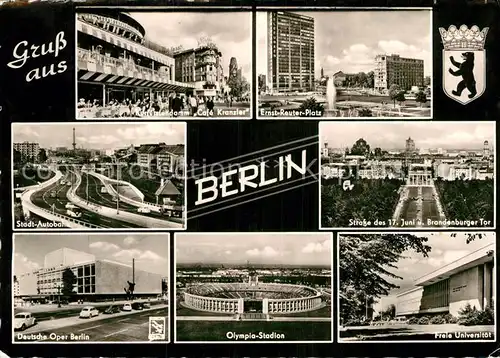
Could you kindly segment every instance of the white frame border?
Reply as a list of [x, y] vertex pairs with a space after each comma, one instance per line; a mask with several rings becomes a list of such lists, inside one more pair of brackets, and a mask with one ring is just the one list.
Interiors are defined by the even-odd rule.
[[[340, 334], [340, 252], [338, 243], [342, 235], [360, 234], [365, 235], [372, 234], [376, 235], [403, 234], [408, 234], [413, 235], [424, 234], [421, 232], [397, 232], [395, 231], [379, 232], [374, 231], [357, 233], [353, 232], [346, 232], [338, 231], [336, 237], [337, 244], [336, 251], [337, 267], [336, 271], [337, 281], [337, 296], [336, 300], [337, 304], [337, 315], [336, 319], [337, 329], [337, 344], [371, 344], [390, 343], [394, 344], [409, 343], [416, 344], [425, 343], [445, 343], [449, 344], [456, 343], [493, 343], [497, 341], [497, 326], [498, 320], [496, 299], [494, 302], [494, 315], [495, 313], [494, 335], [493, 340], [450, 340], [446, 339], [424, 340], [389, 340], [385, 341], [369, 340], [358, 340], [346, 341], [341, 339]], [[494, 286], [492, 292], [493, 297], [496, 297], [497, 291], [497, 261], [497, 253], [496, 232], [492, 231], [483, 231], [479, 232], [465, 231], [456, 231], [454, 232], [443, 232], [447, 234], [460, 233], [481, 233], [483, 234], [494, 235], [495, 252], [494, 261], [493, 276], [492, 281]], [[431, 231], [427, 230], [426, 234], [444, 233], [440, 231]]]
[[[343, 120], [362, 120], [366, 121], [367, 119], [376, 120], [384, 119], [397, 120], [405, 119], [409, 121], [426, 120], [432, 120], [434, 113], [434, 88], [433, 77], [434, 65], [432, 56], [434, 43], [433, 36], [433, 7], [413, 7], [409, 8], [401, 7], [342, 7], [337, 6], [327, 7], [308, 7], [260, 6], [256, 6], [256, 16], [258, 16], [259, 12], [266, 13], [270, 11], [299, 11], [314, 12], [309, 10], [317, 10], [316, 12], [335, 12], [335, 10], [339, 10], [343, 11], [348, 10], [353, 12], [366, 11], [425, 11], [429, 11], [430, 33], [430, 47], [429, 51], [431, 55], [430, 68], [430, 81], [431, 93], [430, 100], [431, 104], [430, 109], [430, 115], [423, 117], [334, 117], [279, 117], [259, 116], [259, 109], [258, 80], [258, 70], [256, 65], [256, 72], [254, 80], [257, 83], [255, 96], [256, 100], [255, 104], [256, 110], [256, 120], [310, 120], [325, 121], [334, 120], [338, 121]], [[256, 44], [255, 52], [256, 64], [259, 53], [257, 43]], [[424, 80], [425, 78], [425, 63], [424, 61]], [[256, 42], [258, 37], [256, 32]]]
[[[334, 236], [332, 232], [245, 232], [213, 232], [208, 233], [196, 232], [183, 232], [174, 234], [174, 252], [173, 256], [174, 264], [173, 280], [174, 290], [174, 305], [173, 318], [174, 336], [173, 343], [184, 344], [292, 344], [300, 343], [305, 344], [330, 343], [334, 342], [334, 300], [334, 252]], [[332, 251], [330, 254], [331, 262], [331, 288], [332, 292], [331, 299], [331, 339], [322, 341], [291, 341], [287, 340], [279, 341], [233, 341], [229, 340], [199, 341], [179, 341], [177, 337], [177, 254], [177, 239], [187, 235], [200, 236], [218, 236], [222, 239], [223, 236], [232, 236], [236, 240], [244, 239], [240, 236], [279, 235], [283, 236], [283, 240], [288, 240], [293, 239], [284, 236], [291, 235], [313, 235], [329, 237], [332, 243]], [[309, 323], [314, 325], [314, 322]]]
[[[10, 163], [11, 188], [9, 188], [12, 196], [11, 201], [12, 227], [12, 232], [31, 232], [36, 233], [49, 232], [59, 232], [72, 229], [63, 227], [61, 228], [15, 228], [14, 204], [15, 200], [14, 187], [14, 175], [13, 171], [14, 157], [14, 148], [13, 144], [16, 142], [14, 136], [14, 127], [18, 126], [21, 127], [25, 125], [50, 126], [56, 126], [61, 125], [71, 127], [75, 127], [83, 125], [97, 126], [106, 125], [128, 124], [143, 125], [150, 123], [160, 123], [151, 121], [143, 121], [117, 122], [113, 121], [101, 122], [91, 122], [78, 121], [74, 122], [16, 122], [11, 124]], [[96, 232], [105, 233], [109, 231], [129, 232], [134, 231], [140, 232], [161, 231], [169, 232], [170, 231], [183, 231], [187, 230], [188, 217], [187, 216], [187, 176], [189, 175], [187, 161], [187, 123], [183, 121], [176, 122], [174, 121], [165, 121], [161, 124], [172, 124], [183, 125], [184, 129], [184, 210], [182, 216], [185, 224], [180, 228], [98, 228], [82, 228], [77, 230], [84, 232]]]
[[[78, 26], [77, 22], [78, 14], [86, 10], [97, 9], [110, 9], [127, 10], [127, 12], [134, 12], [134, 10], [150, 10], [149, 13], [157, 13], [161, 10], [175, 10], [173, 11], [164, 11], [167, 13], [173, 13], [177, 12], [192, 13], [196, 12], [201, 13], [213, 11], [213, 9], [205, 6], [201, 7], [177, 6], [167, 7], [169, 6], [122, 6], [118, 5], [98, 6], [80, 6], [77, 4], [74, 10], [74, 19], [75, 23], [74, 30], [75, 49], [74, 54], [74, 71], [75, 89], [74, 93], [75, 115], [76, 121], [94, 121], [98, 120], [107, 121], [112, 121], [116, 119], [112, 118], [103, 118], [99, 117], [93, 118], [80, 118], [78, 114], [78, 57]], [[196, 121], [203, 120], [251, 120], [253, 116], [254, 98], [252, 76], [249, 77], [249, 82], [250, 87], [249, 115], [245, 117], [234, 117], [230, 116], [226, 117], [193, 117], [189, 116], [169, 117], [125, 117], [132, 121], [140, 121], [144, 120], [149, 121], [179, 121], [192, 120]], [[251, 6], [231, 7], [217, 7], [217, 9], [224, 9], [228, 11], [222, 11], [212, 12], [213, 14], [222, 13], [245, 13], [249, 14], [250, 29], [249, 40], [251, 49], [253, 53], [253, 10]], [[250, 63], [251, 71], [253, 67], [253, 54], [252, 54]], [[242, 9], [237, 11], [235, 9]]]
[[[170, 305], [171, 297], [171, 292], [170, 287], [168, 287], [167, 300], [167, 312], [166, 323], [168, 332], [168, 336], [165, 341], [69, 341], [59, 342], [47, 340], [48, 341], [15, 341], [15, 332], [13, 327], [14, 311], [14, 292], [11, 288], [11, 321], [12, 323], [10, 328], [11, 336], [11, 344], [16, 345], [43, 344], [84, 344], [82, 345], [96, 344], [167, 344], [171, 343], [171, 321], [172, 313]], [[103, 235], [103, 233], [84, 233], [80, 232], [74, 233], [35, 233], [29, 232], [27, 233], [13, 233], [12, 240], [12, 250], [11, 271], [14, 275], [15, 246], [16, 237], [23, 236], [65, 235], [69, 237], [65, 238], [70, 241], [72, 236], [76, 236]], [[127, 233], [106, 233], [105, 235], [121, 236], [125, 237], [127, 234], [147, 236], [159, 236], [163, 235], [167, 237], [168, 242], [167, 247], [167, 266], [168, 268], [166, 273], [167, 281], [167, 287], [170, 286], [171, 277], [170, 266], [171, 261], [170, 252], [170, 239], [172, 235], [170, 232], [164, 232], [146, 233], [138, 232], [136, 233], [131, 231]], [[13, 275], [11, 275], [11, 287], [13, 287]], [[75, 326], [66, 326], [70, 328]]]
[[[447, 227], [435, 228], [434, 231], [444, 232], [449, 231], [465, 230], [469, 231], [473, 230], [478, 231], [483, 231], [496, 230], [497, 207], [496, 203], [497, 187], [497, 171], [496, 132], [496, 121], [436, 121], [425, 122], [429, 124], [436, 123], [450, 123], [448, 124], [459, 123], [461, 124], [466, 123], [470, 124], [487, 123], [492, 124], [495, 134], [493, 144], [494, 165], [493, 172], [494, 191], [493, 206], [493, 226], [489, 227]], [[321, 166], [321, 142], [322, 138], [321, 133], [321, 127], [325, 125], [333, 126], [339, 123], [356, 123], [356, 125], [362, 125], [363, 122], [353, 122], [341, 121], [335, 122], [323, 121], [318, 123], [319, 149], [318, 158], [319, 192], [318, 196], [319, 208], [319, 221], [318, 225], [320, 231], [327, 230], [340, 231], [344, 230], [369, 232], [376, 229], [397, 231], [398, 227], [383, 226], [377, 228], [373, 226], [368, 228], [358, 227], [323, 227], [321, 211], [322, 207], [321, 202], [322, 185]], [[382, 120], [375, 123], [382, 124], [388, 123], [409, 124], [418, 122], [398, 121], [392, 121]], [[408, 227], [404, 230], [410, 229], [416, 231], [432, 231], [433, 228], [429, 227], [414, 228]]]

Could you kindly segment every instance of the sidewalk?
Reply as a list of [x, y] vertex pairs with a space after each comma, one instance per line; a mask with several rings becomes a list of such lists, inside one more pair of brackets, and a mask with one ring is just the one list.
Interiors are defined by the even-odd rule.
[[46, 312], [54, 312], [70, 310], [76, 309], [80, 309], [86, 306], [103, 307], [107, 307], [113, 305], [122, 305], [126, 303], [140, 302], [143, 303], [152, 303], [158, 302], [157, 300], [137, 299], [132, 301], [128, 300], [111, 301], [103, 302], [92, 302], [76, 303], [72, 303], [67, 305], [63, 305], [59, 308], [57, 303], [53, 304], [45, 304], [29, 306], [18, 306], [13, 308], [17, 312], [29, 312], [33, 313]]
[[90, 322], [94, 322], [99, 321], [106, 319], [132, 315], [151, 311], [161, 309], [167, 308], [169, 306], [164, 304], [162, 305], [155, 305], [148, 309], [144, 309], [139, 311], [121, 312], [113, 314], [105, 314], [101, 313], [97, 316], [90, 319], [83, 319], [79, 318], [79, 315], [74, 316], [65, 318], [49, 320], [39, 322], [34, 326], [29, 328], [24, 331], [15, 333], [29, 334], [41, 332], [43, 331], [52, 330], [64, 327], [73, 326]]

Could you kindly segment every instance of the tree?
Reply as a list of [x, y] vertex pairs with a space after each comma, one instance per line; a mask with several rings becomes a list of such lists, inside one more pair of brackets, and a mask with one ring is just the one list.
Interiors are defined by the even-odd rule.
[[[321, 103], [317, 102], [315, 98], [311, 97], [307, 99], [300, 105], [299, 109], [305, 116], [309, 116], [318, 117], [324, 113], [324, 107]], [[308, 114], [305, 113], [307, 112]]]
[[373, 117], [372, 111], [368, 108], [362, 108], [358, 110], [358, 116], [361, 117]]
[[396, 85], [398, 84], [394, 84], [390, 86], [389, 91], [389, 96], [392, 101], [393, 99], [394, 109], [395, 107], [395, 103], [401, 90], [400, 86]]
[[387, 278], [400, 279], [403, 278], [391, 272], [390, 269], [398, 269], [396, 265], [406, 251], [412, 250], [426, 257], [432, 248], [426, 244], [427, 238], [409, 234], [347, 234], [341, 236], [339, 242], [339, 271], [340, 285], [339, 289], [340, 303], [340, 315], [343, 322], [363, 316], [366, 308], [366, 298], [376, 299], [388, 295], [390, 291], [400, 287], [388, 281]]
[[394, 304], [390, 304], [386, 309], [380, 312], [380, 316], [385, 320], [390, 320], [395, 318], [396, 314], [396, 307]]
[[40, 163], [42, 163], [46, 162], [48, 158], [45, 149], [41, 148], [38, 154], [38, 158], [37, 158]]
[[374, 88], [374, 73], [373, 71], [369, 71], [367, 75], [367, 87], [370, 88]]
[[249, 84], [244, 77], [234, 76], [230, 76], [227, 83], [230, 88], [230, 90], [229, 94], [234, 97], [239, 98], [241, 98], [246, 91], [247, 93], [250, 89], [250, 85]]
[[431, 80], [430, 76], [425, 76], [424, 79], [424, 86], [430, 86], [431, 82]]
[[366, 141], [362, 138], [359, 138], [355, 143], [351, 149], [350, 154], [353, 155], [362, 155], [366, 156], [369, 155], [370, 151], [370, 147]]
[[427, 102], [427, 98], [426, 94], [422, 91], [419, 91], [416, 95], [416, 99], [415, 99], [417, 103], [420, 103], [420, 107], [421, 105]]
[[14, 149], [13, 155], [13, 159], [14, 165], [19, 165], [23, 164], [23, 160], [22, 155], [20, 151]]
[[404, 102], [406, 100], [405, 96], [405, 92], [403, 91], [401, 91], [396, 95], [395, 100], [399, 102], [401, 106], [401, 102]]
[[382, 152], [381, 148], [378, 147], [374, 149], [374, 156], [380, 158], [378, 157], [382, 157]]
[[64, 296], [71, 296], [75, 294], [74, 290], [74, 286], [77, 282], [77, 278], [76, 276], [70, 268], [66, 268], [63, 272], [62, 277], [62, 281], [61, 294]]

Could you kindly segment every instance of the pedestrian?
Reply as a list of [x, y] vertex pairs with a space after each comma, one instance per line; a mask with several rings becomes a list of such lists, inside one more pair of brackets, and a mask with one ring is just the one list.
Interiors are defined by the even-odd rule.
[[178, 117], [183, 108], [183, 102], [181, 98], [180, 99], [180, 94], [177, 93], [176, 97], [173, 99], [172, 104], [173, 117]]
[[198, 108], [198, 101], [196, 97], [197, 96], [190, 96], [190, 103], [189, 103], [191, 107], [191, 111], [192, 111], [191, 115], [194, 116], [196, 115]]
[[208, 97], [206, 104], [207, 112], [208, 112], [208, 116], [213, 116], [214, 104], [213, 97]]

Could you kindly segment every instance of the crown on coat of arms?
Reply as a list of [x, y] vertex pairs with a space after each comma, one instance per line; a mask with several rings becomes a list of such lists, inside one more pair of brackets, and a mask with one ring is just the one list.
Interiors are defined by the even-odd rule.
[[447, 30], [441, 27], [439, 30], [445, 50], [458, 50], [462, 49], [477, 50], [483, 50], [484, 48], [486, 37], [489, 29], [487, 26], [481, 31], [478, 26], [474, 25], [469, 29], [467, 25], [462, 25], [458, 28], [452, 24]]

